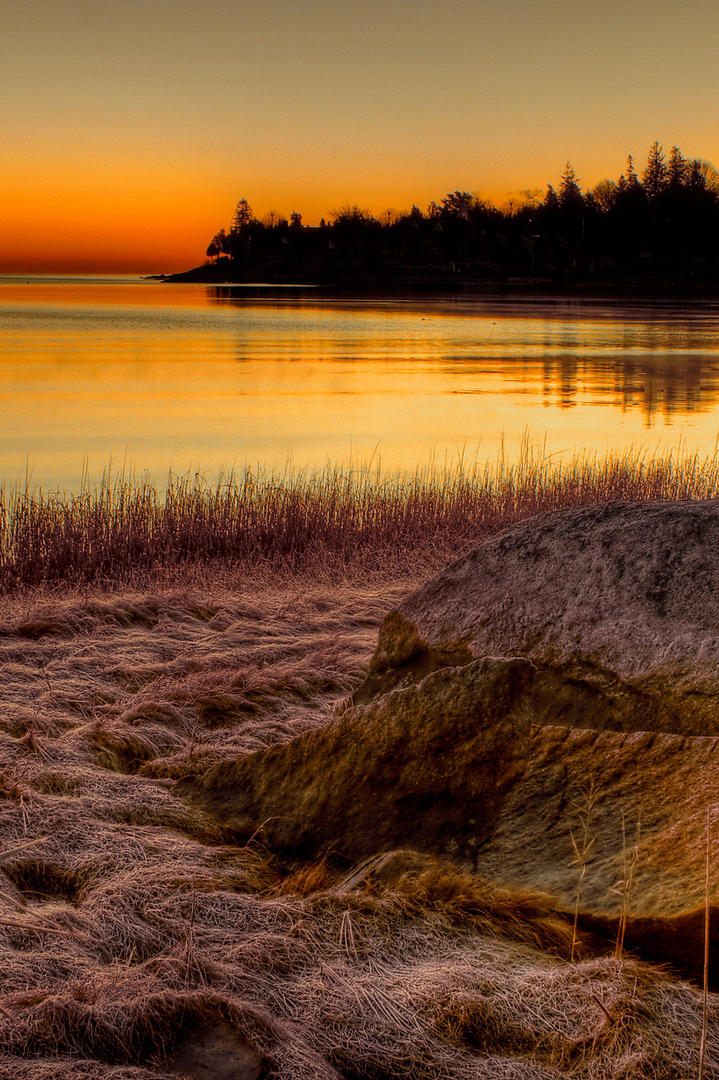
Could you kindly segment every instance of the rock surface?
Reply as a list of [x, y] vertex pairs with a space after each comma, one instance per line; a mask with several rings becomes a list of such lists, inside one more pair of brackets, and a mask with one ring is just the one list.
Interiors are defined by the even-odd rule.
[[179, 1041], [163, 1065], [163, 1073], [171, 1073], [184, 1080], [259, 1080], [263, 1072], [263, 1060], [260, 1054], [244, 1040], [231, 1024], [219, 1018], [216, 1023]]
[[[719, 829], [717, 778], [719, 774], [719, 737], [686, 737], [652, 732], [622, 733], [545, 726], [532, 732], [523, 775], [508, 793], [492, 835], [476, 857], [475, 868], [481, 876], [513, 888], [532, 888], [555, 895], [562, 907], [573, 908], [579, 887], [582, 909], [596, 914], [619, 915], [625, 892], [629, 908], [635, 916], [674, 915], [704, 904], [706, 812], [714, 829]], [[580, 886], [574, 839], [580, 844], [586, 817], [588, 848], [585, 875]], [[710, 884], [712, 893], [719, 889], [719, 866], [712, 860]]]
[[468, 859], [494, 829], [505, 794], [524, 770], [530, 728], [522, 703], [532, 672], [530, 664], [480, 661], [430, 674], [420, 685], [396, 691], [368, 706], [350, 709], [338, 722], [262, 752], [218, 764], [198, 780], [182, 781], [177, 790], [246, 837], [258, 832], [275, 850], [306, 856], [329, 852], [351, 861], [397, 846], [398, 837], [404, 846]]
[[719, 501], [639, 504], [618, 503], [545, 515], [523, 523], [480, 545], [401, 603], [384, 621], [368, 679], [354, 698], [360, 704], [395, 686], [410, 683], [434, 668], [459, 664], [482, 657], [529, 657], [545, 674], [534, 689], [536, 722], [631, 730], [660, 730], [696, 734], [719, 734]]

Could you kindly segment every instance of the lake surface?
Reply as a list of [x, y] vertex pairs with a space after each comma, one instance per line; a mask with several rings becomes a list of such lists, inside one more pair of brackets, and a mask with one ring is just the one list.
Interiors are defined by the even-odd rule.
[[436, 298], [416, 300], [331, 300], [312, 290], [261, 290], [109, 280], [4, 279], [0, 279], [0, 481], [34, 483], [46, 489], [78, 489], [84, 467], [93, 482], [110, 462], [164, 481], [169, 470], [216, 473], [221, 467], [314, 465], [380, 457], [383, 467], [412, 467], [431, 458], [495, 458], [502, 444], [507, 458], [516, 458], [523, 436], [553, 454], [643, 449], [652, 454], [679, 447], [712, 453], [719, 429], [719, 305], [712, 303], [631, 303], [600, 300]]

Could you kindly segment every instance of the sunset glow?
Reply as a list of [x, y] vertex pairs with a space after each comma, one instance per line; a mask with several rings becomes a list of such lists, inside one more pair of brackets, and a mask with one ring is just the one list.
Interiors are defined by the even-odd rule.
[[376, 213], [426, 204], [459, 187], [500, 203], [528, 188], [545, 188], [571, 159], [584, 188], [621, 172], [627, 153], [643, 156], [651, 140], [678, 145], [690, 156], [719, 159], [719, 127], [712, 107], [719, 85], [714, 50], [719, 24], [718, 9], [703, 3], [570, 4], [564, 0], [473, 4], [452, 0], [440, 8], [427, 2], [292, 5], [286, 0], [256, 6], [227, 0], [102, 3], [37, 0], [31, 6], [6, 6], [0, 18], [3, 46], [0, 104], [4, 162], [0, 178], [0, 271], [77, 270], [173, 271], [201, 262], [213, 231], [228, 223], [235, 200], [245, 195], [257, 213], [301, 211], [310, 224], [347, 202], [356, 202]]

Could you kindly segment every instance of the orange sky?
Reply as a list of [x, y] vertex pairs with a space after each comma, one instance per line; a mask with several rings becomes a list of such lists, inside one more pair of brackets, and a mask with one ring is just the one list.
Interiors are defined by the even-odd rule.
[[510, 193], [555, 181], [569, 157], [585, 187], [621, 171], [628, 151], [642, 161], [653, 138], [719, 164], [719, 124], [714, 107], [719, 89], [719, 6], [702, 0], [639, 0], [591, 5], [580, 0], [390, 1], [267, 0], [261, 5], [235, 0], [35, 0], [29, 5], [5, 5], [0, 13], [0, 114], [2, 137], [0, 180], [0, 271], [171, 271], [201, 262], [210, 236], [229, 221], [235, 200], [245, 195], [258, 213], [299, 209], [309, 224], [349, 200], [375, 211], [421, 205], [459, 186], [502, 202]]

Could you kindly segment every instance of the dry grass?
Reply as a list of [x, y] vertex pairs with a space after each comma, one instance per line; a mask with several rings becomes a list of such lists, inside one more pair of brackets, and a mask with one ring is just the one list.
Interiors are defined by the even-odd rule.
[[[174, 797], [168, 779], [233, 753], [242, 754], [325, 722], [335, 702], [361, 679], [383, 613], [411, 581], [370, 580], [364, 571], [340, 586], [318, 584], [303, 576], [271, 588], [224, 580], [176, 575], [174, 590], [5, 596], [0, 633], [3, 678], [0, 734], [0, 1076], [36, 1080], [52, 1077], [128, 1080], [170, 1075], [177, 1048], [224, 1024], [262, 1055], [266, 1077], [425, 1080], [469, 1078], [680, 1080], [696, 1074], [702, 1026], [702, 993], [640, 962], [597, 956], [586, 942], [578, 963], [567, 964], [573, 938], [571, 920], [554, 915], [542, 899], [499, 893], [442, 865], [381, 884], [370, 877], [342, 890], [327, 863], [282, 872], [258, 837], [241, 849], [211, 820]], [[709, 995], [704, 1078], [718, 1075], [719, 1045], [717, 1006]]]
[[[417, 487], [401, 518], [398, 489], [385, 489], [373, 534], [355, 487], [343, 504], [328, 478], [295, 480], [296, 503], [269, 486], [252, 502], [284, 514], [254, 547], [231, 518], [232, 498], [216, 503], [204, 489], [186, 488], [182, 528], [160, 504], [109, 502], [17, 502], [9, 517], [15, 530], [4, 534], [4, 574], [24, 588], [6, 589], [0, 610], [0, 1079], [147, 1080], [177, 1075], [176, 1054], [208, 1031], [232, 1032], [262, 1055], [264, 1077], [280, 1080], [494, 1080], [683, 1080], [697, 1074], [702, 1028], [702, 993], [649, 965], [599, 952], [579, 934], [577, 963], [569, 964], [574, 928], [540, 897], [502, 893], [440, 864], [382, 883], [370, 875], [343, 889], [329, 862], [283, 870], [263, 844], [262, 829], [247, 847], [173, 794], [172, 780], [227, 756], [249, 753], [326, 722], [337, 702], [360, 682], [385, 611], [450, 549], [481, 531], [572, 498], [706, 496], [715, 490], [714, 464], [634, 466], [623, 463], [577, 471], [550, 490], [470, 488]], [[128, 571], [154, 569], [138, 536], [152, 521], [167, 539], [167, 571], [123, 586]], [[719, 1013], [714, 995], [708, 997], [703, 1078], [719, 1077]], [[407, 554], [382, 555], [378, 539], [412, 537], [425, 558], [401, 570]], [[280, 559], [283, 542], [296, 569], [283, 575], [247, 570], [254, 560]], [[222, 520], [235, 564], [209, 558], [229, 553], [207, 543]], [[305, 527], [319, 505], [324, 513], [321, 543]], [[176, 566], [193, 553], [209, 557], [204, 568]], [[89, 588], [80, 579], [116, 574], [115, 582]], [[34, 539], [23, 562], [24, 527]], [[458, 523], [453, 535], [437, 535], [450, 521]]]
[[137, 581], [155, 569], [216, 561], [257, 572], [308, 570], [339, 575], [360, 564], [370, 569], [400, 574], [418, 563], [436, 567], [496, 530], [539, 512], [618, 499], [641, 500], [715, 497], [719, 491], [719, 458], [681, 455], [654, 460], [637, 453], [600, 459], [584, 457], [563, 463], [525, 445], [519, 463], [510, 467], [501, 459], [493, 464], [418, 469], [414, 474], [385, 474], [369, 467], [259, 474], [248, 471], [222, 476], [213, 486], [201, 476], [171, 477], [164, 496], [150, 481], [106, 476], [98, 488], [70, 496], [13, 490], [0, 491], [0, 587], [5, 590], [58, 582]]

